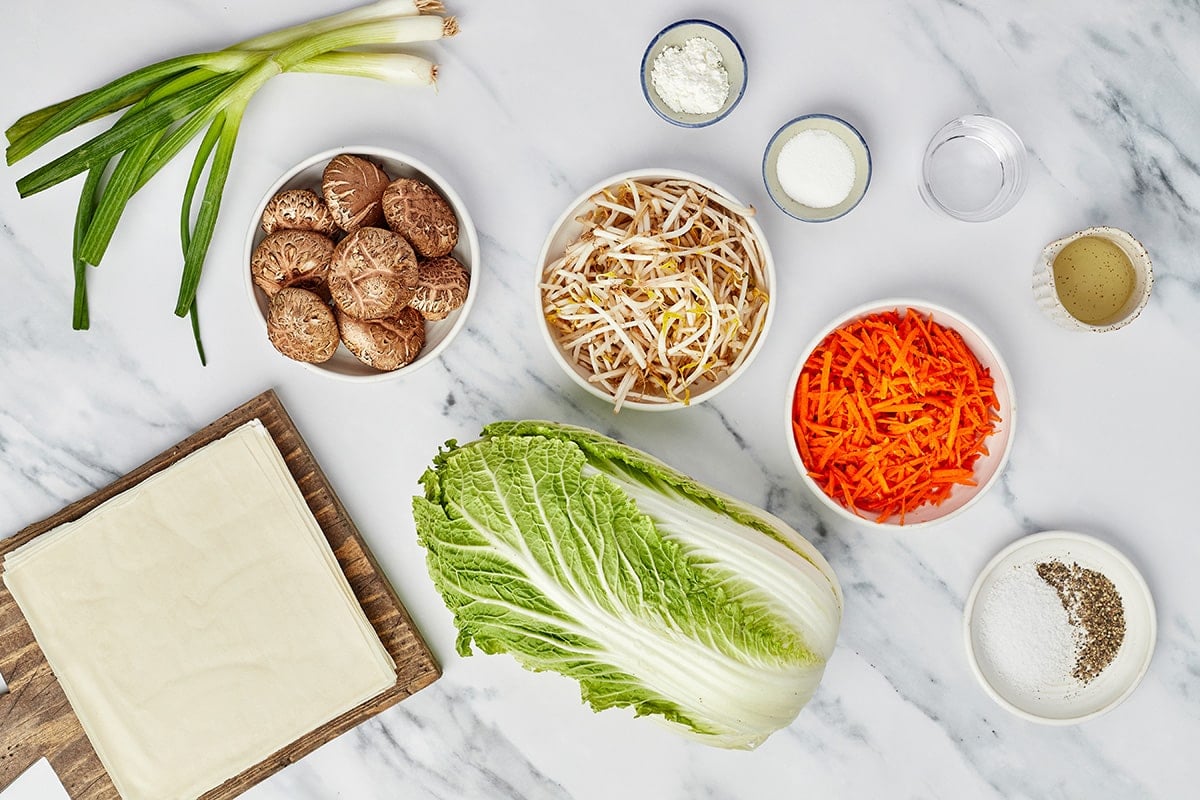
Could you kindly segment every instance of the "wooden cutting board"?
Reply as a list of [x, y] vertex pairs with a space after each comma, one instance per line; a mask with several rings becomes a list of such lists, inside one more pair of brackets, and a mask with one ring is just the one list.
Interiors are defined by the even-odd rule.
[[[221, 800], [234, 797], [333, 738], [433, 682], [441, 675], [438, 665], [274, 392], [268, 390], [105, 488], [9, 538], [0, 541], [0, 560], [10, 551], [64, 523], [74, 520], [194, 451], [222, 437], [250, 420], [259, 419], [274, 439], [367, 616], [397, 665], [398, 681], [393, 687], [297, 740], [202, 796], [202, 800]], [[120, 797], [86, 736], [14, 599], [0, 580], [0, 671], [9, 685], [9, 694], [0, 695], [0, 789], [5, 788], [40, 757], [46, 756], [73, 800], [115, 800]]]

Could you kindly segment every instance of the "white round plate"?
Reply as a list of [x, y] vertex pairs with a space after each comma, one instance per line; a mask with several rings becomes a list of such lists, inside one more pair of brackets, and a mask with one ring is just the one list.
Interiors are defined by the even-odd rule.
[[[1053, 725], [1075, 724], [1100, 715], [1117, 706], [1132, 693], [1148, 669], [1155, 646], [1157, 627], [1154, 603], [1149, 588], [1135, 566], [1121, 553], [1109, 544], [1088, 535], [1064, 531], [1050, 531], [1025, 537], [1011, 544], [995, 556], [983, 570], [970, 593], [964, 611], [964, 633], [969, 662], [974, 673], [987, 693], [1006, 710], [1029, 721]], [[980, 643], [976, 609], [982, 607], [999, 578], [1017, 565], [1055, 560], [1100, 572], [1110, 579], [1121, 597], [1126, 626], [1124, 640], [1114, 660], [1088, 684], [1082, 686], [1070, 679], [1037, 692], [1032, 692], [1005, 679], [988, 659]]]

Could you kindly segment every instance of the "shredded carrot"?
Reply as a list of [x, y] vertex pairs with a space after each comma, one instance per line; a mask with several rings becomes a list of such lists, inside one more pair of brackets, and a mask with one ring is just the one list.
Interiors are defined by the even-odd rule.
[[993, 380], [957, 332], [912, 309], [896, 309], [849, 322], [828, 335], [806, 361], [793, 396], [793, 429], [795, 442], [808, 472], [826, 494], [856, 514], [872, 515], [881, 522], [897, 516], [902, 525], [907, 514], [923, 505], [944, 503], [955, 485], [974, 486], [974, 462], [988, 451], [985, 443], [1001, 418]]

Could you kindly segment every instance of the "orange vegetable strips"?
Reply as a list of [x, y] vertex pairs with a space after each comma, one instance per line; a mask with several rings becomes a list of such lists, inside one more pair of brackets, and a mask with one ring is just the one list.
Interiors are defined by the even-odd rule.
[[910, 308], [873, 314], [846, 324], [829, 334], [805, 361], [795, 391], [792, 404], [794, 441], [809, 474], [826, 494], [853, 512], [883, 521], [895, 516], [903, 523], [905, 515], [924, 505], [944, 503], [954, 485], [974, 486], [974, 462], [987, 452], [986, 442], [1001, 418], [993, 380], [957, 332]]

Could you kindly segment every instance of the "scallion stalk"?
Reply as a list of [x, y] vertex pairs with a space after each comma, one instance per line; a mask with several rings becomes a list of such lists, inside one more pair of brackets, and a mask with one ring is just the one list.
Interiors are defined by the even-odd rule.
[[300, 40], [338, 28], [377, 20], [427, 14], [442, 14], [445, 10], [441, 0], [378, 0], [372, 3], [295, 26], [256, 37], [233, 46], [234, 50], [275, 50]]
[[353, 77], [370, 78], [400, 85], [420, 86], [434, 85], [437, 75], [437, 67], [433, 62], [418, 56], [402, 53], [331, 52], [314, 56], [292, 68], [291, 72], [312, 72]]

